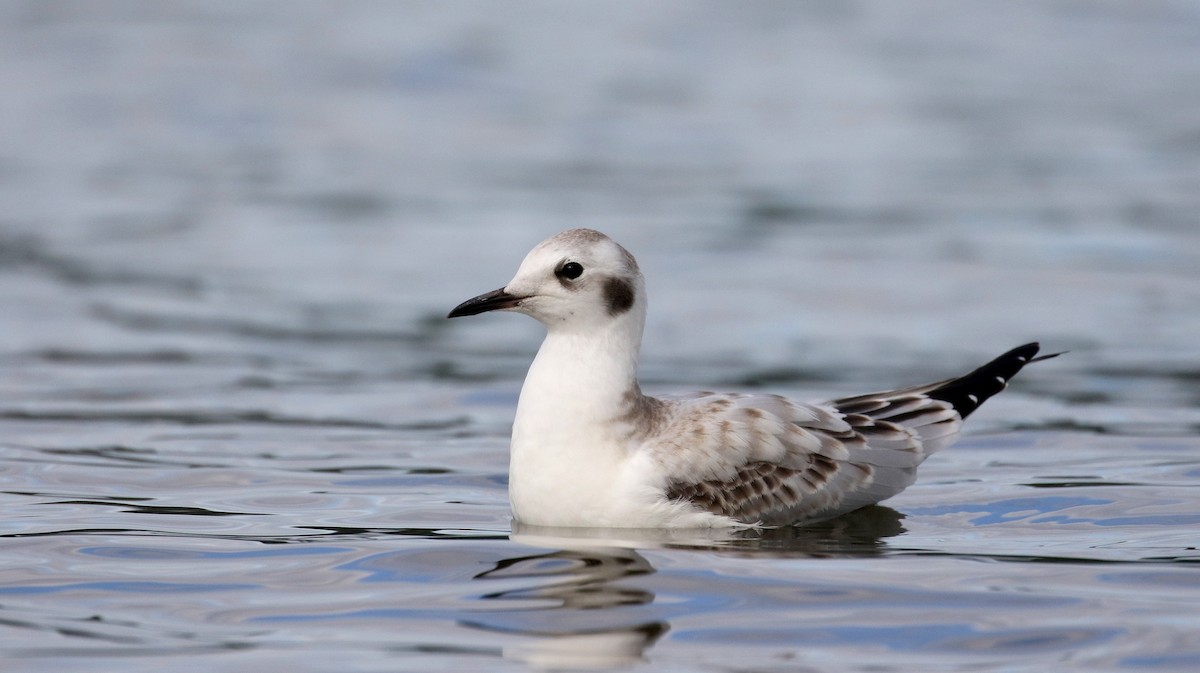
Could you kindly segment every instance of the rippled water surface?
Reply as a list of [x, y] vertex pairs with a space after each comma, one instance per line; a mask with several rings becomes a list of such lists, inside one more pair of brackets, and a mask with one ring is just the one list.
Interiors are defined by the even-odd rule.
[[[1200, 660], [1200, 217], [1200, 10], [1186, 2], [876, 3], [236, 3], [6, 2], [0, 17], [0, 457], [0, 671], [412, 671], [612, 669], [702, 671], [1193, 671]], [[518, 315], [443, 320], [458, 301], [504, 284], [530, 245], [569, 225], [603, 228], [638, 254], [652, 297], [642, 372], [647, 390], [757, 389], [813, 400], [950, 376], [1029, 339], [1070, 354], [1031, 368], [972, 418], [962, 442], [924, 464], [918, 485], [882, 505], [813, 527], [740, 533], [513, 529], [506, 500], [507, 437], [520, 383], [541, 329]]]

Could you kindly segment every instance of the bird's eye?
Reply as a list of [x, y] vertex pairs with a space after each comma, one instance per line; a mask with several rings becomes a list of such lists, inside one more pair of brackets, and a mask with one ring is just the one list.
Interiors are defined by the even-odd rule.
[[561, 266], [557, 272], [557, 275], [562, 278], [573, 280], [579, 278], [582, 274], [584, 270], [583, 266], [576, 262], [568, 262]]

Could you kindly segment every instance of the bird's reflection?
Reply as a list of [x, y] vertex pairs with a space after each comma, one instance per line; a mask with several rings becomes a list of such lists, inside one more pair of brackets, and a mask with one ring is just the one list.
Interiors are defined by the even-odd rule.
[[478, 580], [495, 581], [514, 586], [485, 594], [482, 599], [516, 603], [515, 609], [488, 613], [489, 619], [469, 622], [464, 625], [494, 631], [512, 632], [535, 637], [504, 648], [504, 656], [545, 668], [588, 668], [617, 666], [641, 660], [644, 651], [669, 629], [667, 622], [636, 608], [651, 605], [656, 597], [650, 590], [620, 583], [623, 579], [656, 572], [646, 558], [631, 548], [590, 547], [578, 550], [568, 549], [507, 559], [474, 577]]
[[646, 651], [670, 628], [669, 620], [678, 608], [656, 604], [651, 582], [644, 579], [657, 571], [638, 550], [705, 550], [744, 556], [828, 558], [874, 556], [884, 553], [884, 539], [902, 533], [901, 514], [887, 507], [872, 506], [833, 520], [800, 527], [734, 531], [595, 529], [568, 529], [525, 526], [514, 522], [511, 540], [534, 547], [556, 550], [505, 559], [473, 579], [497, 583], [497, 589], [482, 595], [483, 600], [503, 602], [507, 608], [481, 613], [486, 616], [463, 624], [472, 628], [530, 636], [504, 651], [504, 655], [540, 668], [603, 668], [630, 664], [642, 660]]
[[650, 529], [560, 528], [530, 526], [514, 522], [510, 539], [530, 546], [554, 549], [592, 550], [602, 548], [647, 549], [686, 549], [737, 553], [753, 556], [790, 557], [862, 557], [882, 554], [887, 549], [884, 540], [905, 532], [901, 522], [903, 515], [889, 507], [877, 505], [863, 508], [837, 518], [795, 526], [749, 529]]
[[875, 505], [860, 509], [839, 517], [802, 526], [793, 526], [747, 531], [730, 543], [729, 547], [752, 554], [772, 556], [826, 558], [867, 557], [883, 555], [887, 548], [886, 539], [905, 532], [902, 523], [903, 515], [890, 507]]

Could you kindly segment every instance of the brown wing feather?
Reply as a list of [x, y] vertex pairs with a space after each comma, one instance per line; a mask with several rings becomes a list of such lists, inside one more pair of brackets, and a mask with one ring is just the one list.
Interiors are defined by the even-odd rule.
[[[902, 419], [925, 425], [958, 419], [946, 403], [910, 394], [889, 400], [862, 401], [863, 413], [840, 413], [840, 409], [793, 403], [774, 396], [707, 396], [687, 400], [675, 421], [693, 431], [689, 434], [666, 432], [667, 436], [683, 437], [687, 443], [658, 445], [663, 462], [674, 464], [668, 472], [679, 476], [665, 487], [668, 500], [684, 501], [703, 510], [742, 521], [777, 524], [835, 516], [894, 495], [914, 481], [916, 468], [927, 456], [919, 432], [896, 421]], [[697, 458], [697, 464], [681, 464], [685, 457]], [[717, 397], [727, 402], [715, 405]]]
[[917, 467], [932, 453], [948, 445], [958, 433], [964, 417], [997, 392], [1026, 364], [1055, 356], [1035, 357], [1039, 346], [1035, 343], [1015, 348], [965, 376], [924, 385], [839, 399], [824, 405], [797, 404], [778, 396], [699, 394], [673, 402], [666, 429], [649, 449], [666, 474], [677, 475], [664, 487], [668, 500], [686, 502], [703, 510], [747, 522], [782, 523], [835, 516], [894, 496], [915, 481]]
[[783, 468], [779, 465], [760, 461], [746, 464], [733, 479], [723, 481], [711, 480], [693, 483], [675, 482], [667, 491], [668, 499], [684, 500], [706, 511], [749, 522], [776, 523], [781, 518], [789, 522], [814, 516], [823, 510], [835, 505], [838, 499], [827, 486], [839, 478], [857, 484], [869, 481], [874, 471], [871, 466], [839, 462], [813, 453], [804, 469]]

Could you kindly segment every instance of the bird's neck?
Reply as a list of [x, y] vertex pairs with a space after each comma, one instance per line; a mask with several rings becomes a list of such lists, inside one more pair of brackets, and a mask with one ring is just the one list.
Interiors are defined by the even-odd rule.
[[619, 415], [640, 395], [636, 375], [642, 332], [640, 316], [631, 316], [591, 330], [560, 330], [550, 329], [528, 373], [521, 394], [517, 416], [518, 423], [542, 432], [575, 431], [593, 424], [606, 424]]

